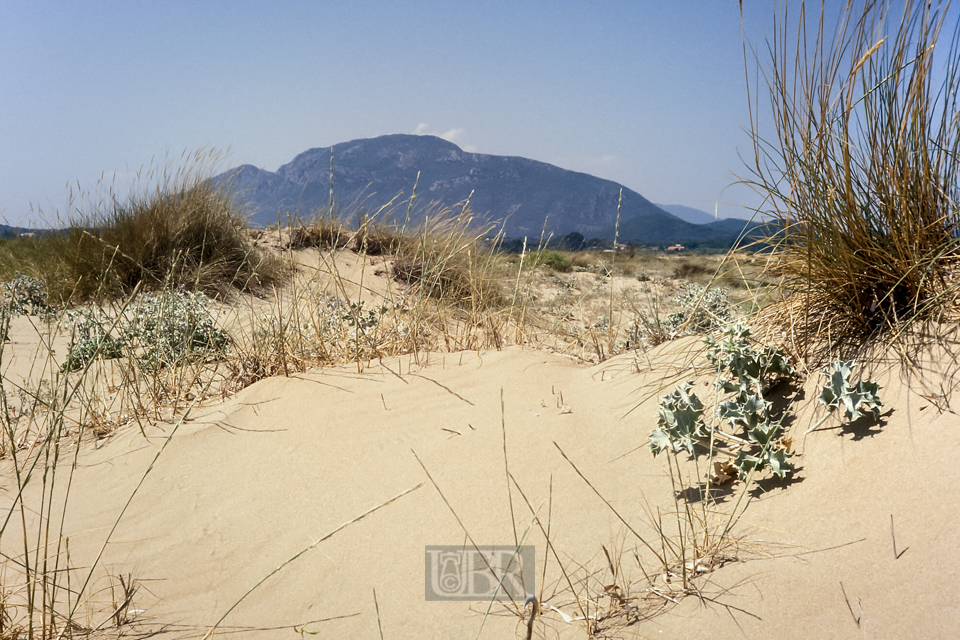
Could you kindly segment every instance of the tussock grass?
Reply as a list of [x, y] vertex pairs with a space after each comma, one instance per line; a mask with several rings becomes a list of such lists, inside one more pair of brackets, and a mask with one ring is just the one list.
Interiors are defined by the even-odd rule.
[[531, 257], [532, 266], [544, 265], [558, 272], [565, 273], [569, 272], [573, 270], [573, 263], [564, 253], [554, 250], [541, 250]]
[[[826, 352], [847, 349], [870, 338], [894, 336], [915, 321], [936, 317], [954, 297], [960, 228], [960, 124], [957, 95], [960, 72], [960, 27], [947, 19], [948, 3], [907, 1], [902, 7], [879, 2], [846, 4], [835, 31], [829, 24], [829, 11], [820, 3], [784, 3], [766, 47], [768, 59], [760, 65], [770, 101], [770, 116], [751, 115], [755, 157], [750, 182], [764, 197], [775, 229], [767, 239], [773, 248], [787, 301], [769, 312], [778, 325], [788, 324], [797, 352], [821, 358]], [[772, 133], [768, 138], [761, 124], [769, 122]]]
[[289, 238], [285, 245], [286, 249], [297, 250], [309, 248], [330, 249], [339, 249], [345, 247], [350, 241], [352, 235], [337, 219], [330, 217], [320, 217], [308, 223], [295, 226], [289, 232]]
[[678, 279], [689, 280], [699, 277], [711, 275], [715, 272], [715, 268], [711, 268], [711, 266], [683, 259], [673, 271], [673, 277]]
[[145, 182], [156, 180], [156, 186], [136, 192], [123, 202], [112, 192], [85, 211], [76, 210], [65, 229], [34, 237], [5, 241], [0, 248], [0, 274], [9, 277], [14, 270], [46, 280], [51, 299], [58, 302], [81, 302], [92, 299], [116, 299], [130, 294], [134, 289], [153, 290], [166, 288], [200, 290], [212, 295], [222, 295], [231, 290], [255, 289], [277, 282], [282, 276], [282, 266], [275, 257], [251, 245], [245, 232], [245, 216], [226, 192], [215, 187], [204, 178], [203, 163], [212, 161], [210, 155], [202, 152], [193, 156], [192, 163], [177, 171], [151, 172], [144, 177]]
[[477, 314], [506, 306], [510, 302], [500, 280], [501, 276], [495, 249], [499, 236], [492, 241], [487, 240], [493, 228], [479, 223], [466, 204], [459, 212], [446, 208], [436, 208], [415, 231], [412, 238], [404, 235], [389, 236], [394, 259], [392, 270], [394, 278], [408, 286], [418, 295], [436, 300], [440, 304], [447, 303], [469, 311], [474, 320], [478, 319]]

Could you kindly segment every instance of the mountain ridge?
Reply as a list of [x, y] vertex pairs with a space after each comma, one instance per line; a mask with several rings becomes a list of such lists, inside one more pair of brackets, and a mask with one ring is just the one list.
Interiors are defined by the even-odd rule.
[[[308, 219], [313, 212], [329, 208], [331, 164], [335, 202], [372, 212], [400, 194], [399, 202], [408, 200], [416, 182], [416, 206], [411, 222], [417, 223], [425, 213], [424, 203], [436, 202], [454, 209], [470, 199], [471, 210], [503, 227], [505, 235], [515, 237], [580, 233], [587, 237], [598, 237], [616, 224], [621, 190], [620, 221], [632, 221], [638, 237], [626, 240], [642, 240], [644, 244], [682, 242], [706, 236], [713, 241], [726, 234], [688, 228], [697, 226], [679, 219], [636, 192], [612, 181], [518, 156], [500, 156], [468, 152], [453, 143], [434, 136], [394, 134], [308, 149], [271, 173], [248, 164], [236, 167], [213, 178], [214, 184], [225, 185], [238, 194], [251, 213], [252, 224], [269, 225], [288, 216]], [[342, 217], [355, 214], [340, 207]]]

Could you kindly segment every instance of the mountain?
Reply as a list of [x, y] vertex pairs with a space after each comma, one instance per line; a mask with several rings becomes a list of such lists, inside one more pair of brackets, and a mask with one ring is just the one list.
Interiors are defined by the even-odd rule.
[[696, 208], [675, 204], [657, 204], [657, 206], [680, 219], [693, 224], [709, 224], [718, 220], [714, 215]]
[[[673, 228], [679, 235], [656, 233], [668, 243], [688, 241], [693, 226], [668, 213], [639, 194], [612, 181], [520, 157], [490, 155], [465, 152], [456, 145], [437, 137], [397, 134], [347, 142], [303, 152], [273, 173], [250, 165], [239, 166], [213, 178], [214, 184], [227, 186], [239, 196], [251, 213], [251, 224], [268, 225], [288, 215], [306, 218], [329, 205], [332, 154], [334, 197], [340, 215], [351, 223], [361, 207], [370, 214], [399, 194], [398, 215], [406, 215], [406, 207], [419, 171], [413, 222], [419, 222], [433, 201], [456, 208], [472, 194], [470, 208], [493, 223], [503, 221], [506, 236], [539, 238], [546, 222], [546, 234], [562, 235], [577, 231], [587, 237], [603, 237], [616, 222], [618, 198], [622, 188], [621, 220], [632, 220], [642, 238], [642, 228]], [[695, 237], [714, 236], [705, 229], [694, 232]]]

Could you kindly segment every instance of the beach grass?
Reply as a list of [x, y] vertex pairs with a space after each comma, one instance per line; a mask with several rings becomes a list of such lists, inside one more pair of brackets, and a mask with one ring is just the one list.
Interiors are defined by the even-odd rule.
[[134, 290], [189, 289], [220, 297], [232, 291], [262, 288], [282, 279], [282, 266], [276, 257], [251, 246], [244, 213], [229, 194], [206, 179], [205, 162], [212, 162], [208, 153], [198, 152], [182, 168], [148, 173], [127, 198], [120, 198], [110, 191], [98, 198], [83, 198], [63, 228], [35, 234], [28, 238], [7, 239], [0, 243], [0, 277], [11, 280], [16, 272], [45, 281], [50, 299], [59, 304], [123, 298]]
[[[751, 87], [752, 131], [754, 157], [746, 181], [759, 192], [773, 220], [766, 241], [774, 247], [784, 302], [770, 311], [777, 325], [788, 324], [796, 353], [809, 354], [819, 361], [829, 352], [849, 351], [874, 338], [893, 338], [914, 322], [935, 318], [951, 305], [955, 294], [960, 231], [960, 128], [958, 124], [957, 86], [960, 81], [960, 28], [947, 17], [949, 4], [906, 1], [902, 8], [881, 3], [847, 4], [835, 23], [827, 6], [812, 2], [786, 2], [777, 16], [773, 33], [756, 56], [761, 81]], [[759, 106], [769, 95], [769, 112]]]

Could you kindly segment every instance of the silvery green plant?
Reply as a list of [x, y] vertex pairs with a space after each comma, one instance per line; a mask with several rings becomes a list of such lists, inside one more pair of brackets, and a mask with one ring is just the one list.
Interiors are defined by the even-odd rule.
[[[713, 428], [704, 421], [705, 406], [692, 390], [693, 383], [689, 381], [677, 387], [675, 391], [659, 400], [658, 427], [650, 433], [649, 444], [654, 456], [667, 449], [676, 454], [683, 450], [695, 456], [704, 451], [715, 451], [732, 458], [731, 464], [737, 468], [741, 481], [752, 473], [766, 468], [779, 477], [783, 477], [794, 469], [789, 460], [792, 455], [781, 442], [779, 435], [789, 408], [776, 418], [770, 414], [771, 403], [763, 398], [777, 378], [794, 376], [794, 371], [783, 352], [771, 347], [753, 347], [749, 339], [751, 335], [749, 327], [739, 322], [723, 328], [719, 342], [712, 335], [705, 338], [707, 360], [715, 365], [717, 373], [716, 388], [729, 396], [717, 406]], [[719, 428], [720, 421], [725, 421], [731, 432], [725, 432]]]
[[862, 410], [870, 412], [874, 419], [878, 419], [882, 408], [882, 403], [878, 394], [880, 387], [875, 381], [859, 381], [855, 384], [851, 384], [850, 379], [856, 361], [838, 361], [830, 362], [826, 369], [821, 372], [822, 376], [828, 378], [828, 383], [822, 387], [818, 400], [827, 407], [828, 413], [818, 422], [808, 429], [805, 433], [809, 433], [820, 427], [833, 413], [838, 407], [843, 407], [844, 418], [848, 420], [856, 420], [863, 416]]
[[388, 305], [384, 304], [379, 306], [372, 310], [368, 309], [364, 310], [364, 301], [350, 303], [349, 310], [345, 312], [342, 318], [349, 326], [359, 328], [365, 333], [370, 331], [382, 322], [383, 317], [390, 309]]
[[0, 287], [3, 291], [3, 302], [10, 316], [25, 315], [40, 315], [48, 313], [53, 310], [48, 303], [48, 296], [45, 279], [34, 279], [15, 271], [15, 277], [12, 281], [0, 283]]
[[695, 452], [695, 445], [709, 441], [710, 430], [703, 421], [704, 405], [692, 390], [693, 381], [687, 381], [675, 389], [672, 393], [661, 398], [658, 413], [658, 428], [650, 432], [650, 447], [655, 455], [668, 448], [675, 454], [685, 449], [692, 456]]
[[670, 331], [675, 331], [686, 325], [685, 332], [689, 334], [701, 334], [718, 328], [732, 319], [732, 311], [727, 296], [727, 290], [723, 288], [705, 288], [701, 286], [685, 283], [680, 286], [681, 292], [672, 299], [681, 309], [677, 312], [669, 315], [663, 323], [664, 327]]
[[118, 358], [123, 355], [124, 340], [112, 335], [109, 329], [115, 324], [115, 320], [96, 307], [85, 307], [65, 313], [65, 323], [72, 331], [71, 340], [66, 359], [62, 366], [62, 371], [71, 371], [82, 369], [96, 358], [109, 359]]
[[127, 311], [122, 333], [124, 342], [132, 345], [142, 366], [155, 371], [167, 366], [181, 365], [189, 362], [219, 358], [226, 353], [231, 341], [228, 334], [216, 326], [209, 310], [209, 299], [202, 292], [162, 291], [163, 292], [143, 294]]
[[[126, 308], [120, 320], [110, 317], [99, 309], [89, 307], [68, 312], [67, 317], [74, 330], [63, 370], [68, 371], [81, 369], [96, 358], [110, 359], [122, 356], [125, 349], [134, 354], [141, 366], [150, 371], [158, 371], [164, 367], [180, 365], [190, 362], [220, 357], [228, 350], [230, 337], [216, 326], [209, 310], [209, 299], [201, 292], [164, 291], [159, 293], [147, 293], [140, 296]], [[117, 335], [111, 332], [113, 327]]]
[[840, 406], [844, 407], [844, 417], [850, 420], [855, 420], [861, 417], [860, 409], [864, 408], [873, 413], [874, 418], [878, 418], [883, 405], [878, 395], [880, 387], [875, 381], [859, 381], [856, 385], [852, 385], [849, 380], [855, 361], [834, 361], [821, 374], [829, 379], [828, 384], [824, 386], [818, 399], [827, 407], [830, 413]]
[[782, 377], [793, 377], [794, 371], [785, 355], [777, 349], [769, 346], [758, 348], [753, 347], [750, 340], [752, 333], [750, 328], [742, 322], [736, 322], [723, 328], [720, 333], [721, 338], [719, 342], [711, 335], [705, 337], [704, 342], [707, 347], [706, 359], [716, 366], [718, 374], [717, 387], [728, 393], [737, 393], [737, 401], [742, 405], [747, 394], [754, 393], [762, 396], [767, 392], [771, 384]]

